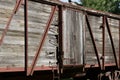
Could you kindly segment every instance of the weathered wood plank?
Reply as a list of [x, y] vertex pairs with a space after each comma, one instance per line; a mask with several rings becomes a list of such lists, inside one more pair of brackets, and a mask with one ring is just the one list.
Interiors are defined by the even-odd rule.
[[[23, 5], [22, 5], [18, 12], [14, 16], [9, 29], [4, 39], [3, 43], [0, 47], [0, 67], [23, 67], [24, 65], [24, 14]], [[29, 64], [30, 66], [31, 61], [32, 61], [35, 54], [38, 48], [39, 43], [45, 27], [51, 11], [51, 7], [47, 5], [45, 5], [38, 3], [29, 1], [28, 4], [28, 27], [28, 37], [29, 35], [28, 42], [28, 46]], [[44, 45], [40, 56], [37, 65], [41, 66], [42, 65], [49, 65], [49, 62], [54, 62], [55, 64], [56, 60], [55, 56], [56, 50], [56, 46], [50, 43], [50, 39], [51, 40], [55, 42], [56, 42], [56, 39], [54, 35], [57, 35], [57, 28], [53, 25], [56, 23], [52, 23], [51, 28], [55, 27], [54, 30], [55, 33], [54, 33], [50, 31], [48, 33], [48, 37], [47, 37]], [[0, 37], [11, 14], [16, 2], [16, 0], [0, 0]], [[49, 54], [49, 53], [53, 53], [54, 54]], [[54, 20], [53, 22], [55, 22]]]

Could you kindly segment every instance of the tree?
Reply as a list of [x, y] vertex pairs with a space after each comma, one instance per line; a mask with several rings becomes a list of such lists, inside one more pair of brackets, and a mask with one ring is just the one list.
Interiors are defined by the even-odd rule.
[[120, 7], [119, 3], [120, 5], [120, 0], [81, 0], [83, 6], [91, 8], [98, 10], [106, 11], [109, 12], [113, 13], [120, 14]]
[[112, 12], [118, 14], [120, 14], [120, 0], [115, 2], [116, 7], [115, 8]]

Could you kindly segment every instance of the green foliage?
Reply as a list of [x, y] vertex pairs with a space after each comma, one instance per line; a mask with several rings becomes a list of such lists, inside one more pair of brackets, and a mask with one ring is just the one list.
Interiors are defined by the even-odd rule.
[[91, 8], [98, 10], [106, 11], [109, 12], [113, 13], [120, 14], [120, 10], [119, 6], [120, 0], [81, 0], [83, 6]]

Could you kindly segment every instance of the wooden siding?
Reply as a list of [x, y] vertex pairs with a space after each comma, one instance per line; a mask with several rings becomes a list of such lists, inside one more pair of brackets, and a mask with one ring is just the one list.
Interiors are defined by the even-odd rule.
[[84, 42], [84, 31], [85, 21], [84, 19], [85, 17], [83, 13], [68, 9], [65, 9], [63, 13], [64, 16], [62, 17], [64, 18], [63, 21], [64, 21], [63, 26], [64, 26], [63, 31], [63, 39], [64, 37], [63, 41], [64, 47], [63, 45], [64, 49], [64, 64], [83, 64], [83, 56], [84, 50], [83, 52]]
[[[96, 58], [94, 50], [89, 31], [85, 22], [85, 16], [83, 12], [81, 11], [77, 11], [65, 8], [63, 12], [63, 38], [64, 58], [64, 64], [82, 64], [84, 60], [83, 60], [85, 57], [85, 63], [88, 64], [93, 64], [97, 63], [97, 58]], [[23, 4], [15, 16], [12, 21], [9, 29], [4, 39], [3, 43], [0, 47], [0, 67], [23, 67], [24, 65], [24, 19], [24, 15]], [[29, 39], [28, 43], [29, 67], [38, 48], [40, 40], [48, 19], [51, 11], [51, 7], [47, 5], [42, 4], [29, 1], [28, 8], [29, 8], [28, 15], [29, 23], [28, 21], [29, 30], [28, 28], [29, 34], [28, 32]], [[42, 51], [37, 64], [39, 66], [45, 66], [43, 65], [49, 66], [51, 62], [54, 65], [56, 65], [56, 37], [53, 35], [57, 35], [57, 26], [54, 26], [59, 23], [57, 23], [57, 11], [49, 31], [48, 34], [47, 38], [44, 45], [42, 49]], [[103, 51], [102, 50], [102, 30], [100, 27], [102, 24], [102, 17], [100, 16], [92, 16], [90, 15], [88, 16], [91, 27], [95, 41], [98, 51], [100, 58], [101, 56]], [[11, 14], [13, 9], [16, 2], [16, 0], [0, 0], [0, 37]], [[115, 47], [116, 55], [118, 55], [119, 51], [119, 21], [111, 18], [108, 19]], [[114, 61], [113, 53], [111, 44], [107, 28], [104, 29], [106, 29], [105, 38], [105, 62], [108, 63], [113, 63]]]
[[[0, 67], [23, 67], [24, 65], [24, 14], [23, 5], [22, 5], [18, 12], [15, 15], [12, 21], [9, 29], [4, 39], [3, 43], [0, 47]], [[51, 11], [51, 7], [47, 5], [44, 5], [39, 3], [31, 2], [29, 0], [28, 5], [28, 21], [29, 19], [28, 26], [28, 37], [29, 35], [28, 41], [28, 45], [29, 65], [31, 65], [31, 63], [36, 52], [38, 48], [41, 37], [44, 31], [44, 27], [45, 27], [49, 17]], [[38, 66], [42, 66], [45, 65], [49, 66], [49, 64], [50, 62], [55, 64], [56, 62], [55, 56], [56, 54], [56, 46], [54, 46], [51, 42], [55, 44], [56, 40], [55, 36], [53, 35], [57, 35], [57, 27], [55, 26], [54, 25], [57, 19], [57, 17], [55, 17], [53, 22], [48, 33], [48, 35], [44, 45], [42, 49], [42, 50], [41, 54], [37, 63]], [[8, 20], [11, 14], [16, 2], [16, 0], [0, 0], [0, 36], [3, 31]], [[54, 54], [49, 54], [49, 53], [53, 53]], [[54, 29], [52, 28], [55, 27]], [[57, 16], [57, 13], [56, 14]]]
[[[103, 53], [102, 48], [103, 44], [102, 39], [103, 41], [102, 31], [102, 27], [101, 29], [102, 23], [102, 17], [100, 16], [101, 17], [95, 16], [89, 16], [89, 18], [88, 16], [89, 20], [93, 34], [96, 45], [99, 55], [99, 57], [102, 57], [102, 51]], [[85, 31], [86, 35], [86, 40], [85, 38], [86, 42], [85, 44], [86, 48], [85, 46], [86, 63], [89, 64], [93, 64], [97, 63], [97, 58], [96, 58], [93, 46], [91, 39], [90, 34], [86, 25], [86, 33]], [[108, 20], [112, 36], [114, 43], [116, 54], [118, 57], [119, 53], [119, 21], [114, 19], [108, 18]], [[114, 63], [115, 61], [112, 48], [110, 39], [107, 28], [105, 25], [105, 63]]]

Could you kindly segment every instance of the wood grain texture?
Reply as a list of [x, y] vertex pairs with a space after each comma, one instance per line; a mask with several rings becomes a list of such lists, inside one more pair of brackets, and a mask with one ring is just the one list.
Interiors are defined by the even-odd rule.
[[[24, 65], [24, 14], [23, 5], [22, 5], [18, 12], [17, 12], [13, 18], [8, 31], [4, 39], [3, 43], [0, 47], [0, 67], [23, 67]], [[28, 4], [28, 33], [28, 49], [29, 61], [28, 61], [30, 66], [36, 52], [38, 48], [39, 43], [42, 35], [44, 31], [44, 27], [45, 27], [51, 11], [51, 7], [49, 6], [38, 3], [32, 2], [29, 1]], [[54, 35], [57, 35], [57, 28], [55, 25], [54, 27], [55, 23], [57, 17], [55, 17], [50, 28], [52, 30], [49, 30], [47, 38], [44, 45], [40, 56], [37, 65], [40, 66], [45, 65], [49, 66], [49, 64], [50, 62], [55, 64], [56, 60], [55, 57], [56, 50], [56, 46], [50, 43], [50, 40], [55, 43], [56, 41], [56, 39]], [[2, 33], [9, 18], [15, 5], [16, 1], [17, 0], [0, 0], [0, 37]], [[52, 53], [54, 54], [49, 54]], [[57, 13], [56, 14], [57, 16]]]
[[[97, 63], [97, 58], [96, 58], [93, 46], [91, 39], [90, 34], [85, 23], [84, 14], [84, 13], [73, 10], [67, 9], [65, 9], [63, 13], [63, 19], [64, 17], [63, 24], [63, 31], [64, 37], [63, 35], [64, 41], [64, 64], [82, 64], [83, 60], [83, 55], [85, 55], [85, 60], [86, 64], [93, 64]], [[4, 39], [3, 43], [0, 47], [0, 67], [23, 67], [24, 65], [24, 18], [24, 14], [23, 5], [22, 5], [18, 12], [15, 15], [12, 21], [9, 29]], [[28, 26], [29, 26], [28, 31], [28, 37], [29, 35], [28, 42], [29, 64], [30, 66], [36, 51], [38, 48], [40, 40], [48, 19], [51, 11], [51, 7], [47, 5], [45, 5], [38, 3], [29, 1], [28, 4], [28, 21], [29, 19]], [[57, 37], [53, 36], [58, 34], [57, 31], [58, 27], [54, 26], [58, 24], [58, 20], [57, 11], [49, 31], [44, 45], [42, 49], [41, 54], [38, 61], [37, 66], [49, 65], [50, 64], [56, 65], [56, 38]], [[88, 15], [90, 16], [88, 16], [91, 27], [96, 45], [98, 50], [99, 55], [101, 56], [102, 52], [102, 30], [100, 27], [102, 24], [102, 17], [94, 16]], [[0, 0], [0, 37], [11, 14], [13, 9], [16, 2], [16, 0]], [[114, 43], [116, 54], [118, 57], [119, 49], [119, 21], [114, 19], [108, 18], [110, 19], [108, 19]], [[105, 40], [105, 63], [113, 63], [114, 61], [113, 53], [108, 32], [106, 27]]]
[[[89, 15], [89, 20], [93, 34], [96, 45], [99, 53], [99, 57], [103, 56], [102, 55], [102, 51], [103, 53], [102, 48], [102, 28], [100, 28], [102, 25], [102, 17], [90, 16]], [[86, 42], [85, 47], [86, 45], [85, 50], [86, 60], [87, 64], [93, 64], [97, 63], [97, 58], [96, 58], [92, 42], [90, 36], [90, 34], [89, 34], [87, 26], [86, 27]], [[113, 39], [116, 52], [117, 57], [119, 54], [119, 21], [114, 19], [108, 18], [110, 28], [112, 36]], [[113, 52], [110, 39], [107, 28], [105, 25], [105, 63], [113, 63], [115, 62], [113, 54]]]

